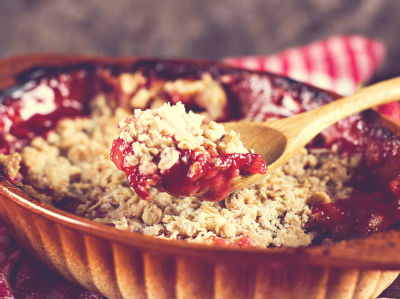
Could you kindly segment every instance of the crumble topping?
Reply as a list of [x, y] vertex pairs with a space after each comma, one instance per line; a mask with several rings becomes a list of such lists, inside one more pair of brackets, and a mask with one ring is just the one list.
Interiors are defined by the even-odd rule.
[[11, 179], [17, 178], [20, 168], [21, 157], [19, 153], [15, 153], [11, 155], [0, 154], [0, 169], [4, 171], [9, 177]]
[[[123, 93], [131, 95], [139, 89], [139, 87], [147, 83], [147, 78], [143, 76], [141, 72], [136, 72], [132, 74], [130, 73], [125, 73], [121, 74], [119, 78], [120, 80], [121, 89]], [[139, 108], [141, 107], [136, 107]]]
[[[197, 150], [203, 152], [212, 152], [216, 154], [245, 153], [249, 152], [244, 146], [235, 132], [226, 133], [223, 126], [212, 121], [208, 124], [202, 125], [204, 117], [190, 111], [186, 113], [184, 105], [179, 101], [176, 105], [172, 106], [168, 103], [157, 109], [153, 110], [144, 110], [136, 109], [133, 115], [120, 121], [119, 126], [121, 129], [120, 138], [128, 143], [132, 143], [133, 155], [127, 155], [126, 160], [131, 166], [135, 166], [139, 165], [139, 169], [142, 173], [149, 174], [155, 173], [159, 170], [166, 170], [171, 168], [179, 159], [181, 155], [178, 149], [187, 150]], [[154, 163], [153, 160], [159, 160], [158, 164]]]
[[210, 120], [214, 120], [222, 118], [224, 115], [224, 109], [227, 105], [227, 99], [226, 95], [224, 91], [218, 83], [214, 80], [210, 74], [205, 73], [201, 80], [192, 81], [185, 79], [179, 79], [173, 82], [167, 82], [164, 87], [164, 90], [173, 96], [177, 94], [179, 99], [182, 96], [190, 97], [194, 97], [196, 104], [201, 107], [205, 107], [208, 113]]
[[131, 108], [146, 109], [146, 108], [155, 109], [160, 107], [167, 102], [177, 103], [181, 101], [186, 104], [206, 110], [206, 113], [201, 113], [207, 121], [223, 119], [225, 115], [228, 104], [228, 100], [225, 91], [218, 82], [214, 80], [210, 74], [204, 73], [200, 80], [179, 79], [172, 81], [165, 81], [158, 78], [157, 80], [150, 80], [143, 75], [140, 71], [133, 73], [124, 73], [119, 76], [119, 82], [123, 95], [127, 100]]
[[[342, 185], [351, 178], [352, 171], [358, 164], [353, 158], [340, 158], [335, 147], [331, 150], [314, 150], [309, 152], [304, 148], [285, 165], [256, 184], [227, 196], [222, 202], [207, 202], [194, 197], [178, 198], [151, 188], [149, 201], [142, 201], [130, 185], [124, 173], [118, 170], [109, 159], [108, 151], [113, 139], [120, 132], [116, 125], [120, 119], [128, 116], [128, 112], [122, 109], [113, 110], [106, 103], [104, 96], [99, 95], [94, 102], [92, 116], [88, 118], [67, 119], [60, 121], [55, 130], [45, 138], [37, 137], [22, 152], [23, 164], [27, 166], [24, 183], [33, 187], [36, 191], [51, 194], [54, 205], [76, 214], [100, 223], [112, 225], [118, 229], [141, 233], [155, 237], [213, 244], [215, 238], [222, 238], [229, 244], [235, 244], [244, 238], [250, 238], [252, 247], [265, 248], [269, 246], [279, 246], [296, 247], [309, 245], [318, 233], [308, 228], [312, 222], [311, 209], [317, 202], [326, 202], [348, 197], [353, 189]], [[210, 123], [204, 133], [211, 141], [217, 141], [222, 132], [218, 124]], [[48, 202], [49, 198], [44, 196], [43, 200]]]

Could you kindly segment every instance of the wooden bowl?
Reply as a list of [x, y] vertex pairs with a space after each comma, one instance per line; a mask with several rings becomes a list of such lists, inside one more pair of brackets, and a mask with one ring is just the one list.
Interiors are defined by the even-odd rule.
[[[92, 291], [110, 298], [375, 298], [394, 281], [400, 272], [400, 232], [393, 228], [364, 238], [340, 242], [333, 245], [312, 246], [305, 248], [274, 248], [262, 250], [258, 249], [229, 248], [164, 240], [127, 232], [93, 222], [37, 201], [1, 177], [0, 182], [0, 216], [14, 237], [35, 256], [67, 279]], [[0, 61], [0, 90], [27, 79], [20, 74], [34, 67], [70, 65], [80, 63], [122, 65], [129, 65], [143, 61], [137, 58], [100, 58], [64, 55], [39, 55], [10, 58]], [[196, 69], [206, 69], [213, 73], [231, 72], [235, 73], [260, 74], [271, 77], [281, 88], [306, 93], [316, 102], [335, 99], [336, 95], [287, 79], [263, 73], [246, 71], [211, 62], [187, 61], [150, 60], [158, 61], [170, 66], [179, 65], [178, 70], [185, 66], [184, 72]], [[371, 111], [369, 116], [400, 136], [400, 128]]]

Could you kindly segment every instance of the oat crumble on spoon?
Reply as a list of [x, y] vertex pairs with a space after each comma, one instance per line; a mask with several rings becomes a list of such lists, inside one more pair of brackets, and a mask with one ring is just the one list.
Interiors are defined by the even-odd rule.
[[[258, 173], [265, 174], [267, 170], [265, 162], [260, 155], [251, 153], [246, 149], [240, 140], [238, 134], [232, 131], [228, 133], [224, 130], [223, 125], [212, 122], [202, 125], [204, 117], [190, 111], [186, 113], [184, 105], [180, 102], [173, 106], [168, 103], [155, 110], [144, 110], [136, 109], [133, 115], [122, 120], [119, 124], [121, 131], [120, 135], [113, 143], [110, 155], [117, 168], [125, 172], [129, 182], [139, 196], [146, 201], [150, 199], [150, 185], [161, 191], [166, 192], [174, 196], [195, 196], [204, 200], [213, 201], [220, 201], [234, 190], [231, 183], [232, 179], [241, 175]], [[218, 194], [216, 198], [205, 194], [208, 190], [213, 190], [212, 194]]]

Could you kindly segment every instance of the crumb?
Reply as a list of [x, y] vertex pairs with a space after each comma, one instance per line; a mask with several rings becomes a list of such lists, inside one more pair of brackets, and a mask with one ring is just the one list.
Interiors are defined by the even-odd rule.
[[15, 153], [10, 155], [0, 154], [0, 169], [1, 169], [6, 172], [9, 176], [9, 177], [13, 179], [16, 178], [19, 172], [20, 168], [20, 163], [22, 159], [20, 154], [19, 153]]

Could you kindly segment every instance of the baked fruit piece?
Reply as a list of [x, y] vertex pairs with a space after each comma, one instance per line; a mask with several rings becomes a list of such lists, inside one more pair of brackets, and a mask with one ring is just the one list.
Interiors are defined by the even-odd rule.
[[157, 109], [143, 111], [137, 108], [133, 115], [122, 120], [119, 124], [121, 132], [118, 138], [114, 140], [110, 155], [117, 168], [124, 171], [131, 185], [142, 199], [150, 199], [149, 187], [153, 186], [159, 190], [166, 192], [174, 196], [195, 196], [204, 200], [215, 201], [221, 200], [233, 191], [232, 179], [241, 175], [258, 173], [265, 174], [267, 170], [265, 162], [260, 155], [251, 153], [244, 146], [235, 132], [225, 132], [223, 125], [212, 122], [202, 125], [204, 117], [190, 111], [186, 113], [184, 105], [180, 102], [173, 106], [168, 103]]

